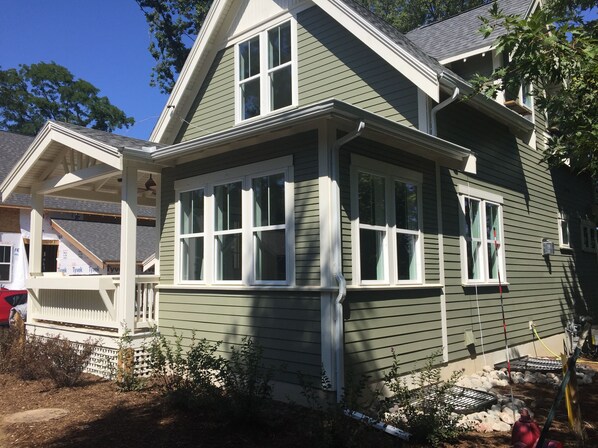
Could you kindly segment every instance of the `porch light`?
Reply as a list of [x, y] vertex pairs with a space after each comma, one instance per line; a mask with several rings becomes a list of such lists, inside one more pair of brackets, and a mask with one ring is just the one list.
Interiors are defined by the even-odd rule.
[[145, 182], [145, 186], [146, 190], [154, 190], [157, 184], [155, 184], [157, 183], [153, 180], [152, 175], [151, 173], [149, 179]]

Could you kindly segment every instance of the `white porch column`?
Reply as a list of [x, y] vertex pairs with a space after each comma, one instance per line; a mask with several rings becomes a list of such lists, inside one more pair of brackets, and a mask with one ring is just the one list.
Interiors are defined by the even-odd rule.
[[133, 332], [135, 324], [135, 304], [136, 286], [135, 282], [136, 268], [136, 244], [137, 210], [137, 168], [131, 165], [125, 159], [122, 174], [121, 230], [120, 269], [120, 287], [116, 303], [117, 317], [118, 321], [121, 326], [119, 330], [121, 334], [127, 329]]
[[30, 234], [29, 257], [29, 277], [35, 274], [40, 274], [42, 271], [42, 249], [43, 233], [42, 226], [43, 222], [44, 196], [37, 193], [31, 193], [31, 204], [32, 208], [30, 218]]

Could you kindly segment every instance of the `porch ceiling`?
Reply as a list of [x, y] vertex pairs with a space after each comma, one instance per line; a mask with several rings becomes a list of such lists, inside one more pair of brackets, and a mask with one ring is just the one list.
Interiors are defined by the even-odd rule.
[[[40, 194], [65, 198], [106, 202], [121, 202], [121, 184], [123, 161], [123, 151], [126, 146], [135, 150], [137, 154], [145, 152], [150, 153], [153, 148], [142, 146], [144, 142], [149, 146], [150, 142], [120, 137], [118, 141], [103, 139], [102, 131], [82, 132], [70, 125], [49, 121], [38, 134], [31, 145], [0, 186], [1, 197], [5, 201], [11, 193]], [[150, 162], [150, 156], [145, 161], [137, 155], [135, 163], [138, 169], [137, 184], [140, 205], [155, 206], [155, 188], [147, 188], [146, 184], [151, 172], [154, 182], [159, 182], [160, 166]], [[115, 142], [123, 145], [119, 147], [114, 146]]]

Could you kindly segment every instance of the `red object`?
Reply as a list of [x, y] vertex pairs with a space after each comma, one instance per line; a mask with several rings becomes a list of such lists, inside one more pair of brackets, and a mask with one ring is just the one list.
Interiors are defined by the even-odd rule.
[[27, 302], [27, 290], [10, 290], [3, 288], [0, 291], [0, 325], [7, 325], [9, 318], [9, 313], [12, 307], [18, 305], [23, 304]]
[[[512, 440], [511, 444], [513, 448], [537, 448], [536, 444], [540, 436], [541, 431], [537, 423], [532, 420], [527, 409], [523, 409], [521, 412], [521, 416], [519, 420], [514, 423], [512, 431]], [[560, 442], [554, 441], [547, 441], [544, 446], [544, 448], [563, 448], [563, 446]]]

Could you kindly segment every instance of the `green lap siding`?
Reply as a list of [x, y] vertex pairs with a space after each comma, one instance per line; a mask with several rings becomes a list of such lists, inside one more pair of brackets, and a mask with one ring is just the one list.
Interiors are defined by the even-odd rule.
[[[513, 136], [506, 127], [490, 120], [465, 105], [452, 105], [439, 114], [439, 136], [475, 150], [477, 157], [477, 175], [469, 175], [442, 169], [442, 192], [445, 260], [447, 319], [450, 361], [470, 356], [463, 343], [463, 332], [470, 329], [474, 331], [477, 341], [476, 351], [480, 354], [482, 337], [485, 351], [501, 350], [504, 346], [500, 296], [498, 286], [463, 287], [461, 283], [461, 259], [459, 235], [459, 208], [456, 185], [466, 185], [503, 196], [504, 239], [506, 259], [506, 273], [500, 273], [509, 283], [502, 288], [509, 342], [512, 346], [533, 341], [533, 336], [528, 327], [529, 319], [534, 321], [540, 334], [544, 337], [562, 333], [564, 325], [581, 301], [590, 302], [597, 283], [589, 273], [596, 270], [595, 255], [593, 260], [580, 251], [580, 233], [573, 228], [571, 234], [575, 251], [560, 250], [557, 221], [559, 205], [571, 211], [577, 222], [571, 226], [579, 227], [579, 216], [591, 205], [591, 186], [587, 179], [573, 176], [563, 170], [551, 172], [542, 161], [541, 151], [531, 148]], [[541, 244], [543, 237], [553, 241], [556, 247], [555, 254], [547, 258], [542, 257]], [[479, 334], [479, 318], [482, 322], [483, 334]]]
[[299, 105], [303, 106], [330, 98], [336, 98], [408, 126], [417, 126], [417, 88], [375, 53], [343, 27], [316, 6], [298, 14], [299, 90]]
[[239, 345], [245, 336], [252, 337], [264, 349], [263, 358], [264, 364], [279, 369], [284, 367], [284, 373], [277, 372], [276, 377], [292, 383], [297, 383], [296, 372], [300, 372], [315, 378], [319, 378], [321, 361], [320, 350], [320, 298], [318, 294], [291, 292], [261, 291], [244, 292], [238, 291], [225, 291], [173, 290], [163, 289], [160, 294], [160, 332], [173, 341], [174, 332], [184, 337], [184, 345], [188, 346], [193, 332], [198, 340], [204, 338], [212, 342], [223, 341], [219, 351], [225, 355], [229, 354], [231, 345]]

